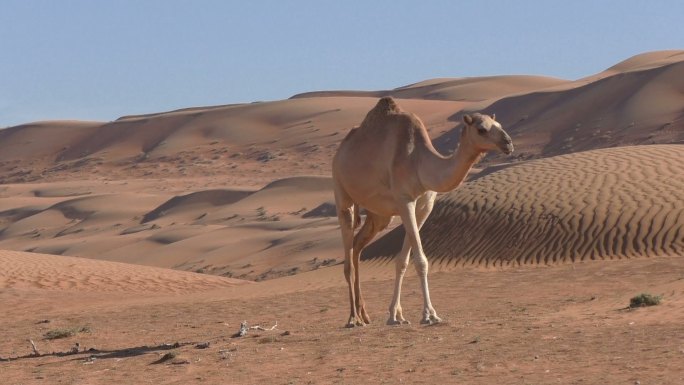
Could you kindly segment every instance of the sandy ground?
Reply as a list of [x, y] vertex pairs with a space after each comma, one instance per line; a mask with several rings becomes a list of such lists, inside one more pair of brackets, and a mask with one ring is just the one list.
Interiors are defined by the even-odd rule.
[[[208, 383], [326, 384], [331, 383], [684, 384], [684, 339], [681, 324], [684, 308], [684, 145], [684, 51], [661, 51], [635, 56], [602, 72], [574, 81], [534, 76], [506, 76], [428, 80], [392, 90], [312, 92], [281, 101], [197, 108], [122, 118], [112, 122], [38, 122], [0, 130], [0, 328], [0, 370], [3, 384]], [[431, 268], [432, 301], [445, 322], [436, 326], [385, 326], [394, 270], [391, 258], [398, 250], [402, 234], [397, 220], [363, 253], [362, 278], [373, 325], [349, 330], [343, 327], [348, 315], [347, 292], [341, 266], [342, 250], [331, 190], [330, 160], [341, 139], [382, 95], [394, 95], [401, 106], [423, 118], [436, 147], [446, 155], [456, 147], [463, 113], [480, 110], [496, 114], [516, 143], [514, 156], [486, 156], [459, 190], [441, 196], [422, 233]], [[404, 283], [403, 306], [407, 319], [417, 321], [423, 300], [412, 272]], [[628, 310], [629, 298], [644, 292], [664, 297], [660, 306]], [[274, 330], [250, 330], [244, 338], [233, 338], [242, 321]], [[46, 332], [71, 331], [71, 337], [47, 339]]]
[[[362, 264], [366, 297], [374, 323], [364, 328], [346, 329], [346, 291], [340, 266], [252, 284], [234, 284], [218, 290], [209, 282], [178, 294], [169, 279], [168, 290], [140, 286], [134, 297], [124, 290], [131, 289], [121, 266], [109, 267], [108, 278], [87, 289], [20, 287], [4, 281], [0, 298], [5, 303], [21, 300], [22, 306], [11, 306], [0, 322], [3, 330], [13, 331], [0, 341], [4, 384], [202, 383], [289, 384], [361, 383], [495, 383], [630, 384], [637, 383], [678, 384], [684, 380], [684, 340], [680, 323], [684, 312], [684, 260], [678, 257], [580, 263], [550, 267], [477, 270], [459, 268], [431, 273], [432, 294], [437, 310], [446, 322], [436, 326], [411, 325], [396, 327], [384, 325], [392, 287], [390, 265]], [[422, 304], [417, 281], [412, 274], [405, 282], [404, 308], [408, 319], [416, 321]], [[630, 297], [644, 291], [663, 296], [663, 305], [627, 311]], [[50, 256], [31, 256], [45, 261], [42, 272], [19, 274], [37, 281], [65, 269]], [[65, 339], [47, 340], [42, 337], [49, 331], [66, 328], [87, 329]], [[250, 330], [244, 338], [232, 338], [243, 321], [268, 328], [278, 323], [273, 331]], [[31, 357], [30, 338], [44, 356]], [[26, 258], [25, 254], [4, 251], [3, 258]], [[63, 355], [77, 343], [81, 344], [77, 354]], [[198, 283], [207, 276], [186, 272], [198, 277]], [[203, 350], [197, 346], [206, 342], [210, 345]], [[174, 353], [171, 359], [162, 360], [167, 353]]]

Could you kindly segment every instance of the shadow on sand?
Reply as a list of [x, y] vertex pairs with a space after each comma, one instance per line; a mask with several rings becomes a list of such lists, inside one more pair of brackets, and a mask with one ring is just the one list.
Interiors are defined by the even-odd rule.
[[80, 356], [73, 359], [83, 359], [84, 354], [89, 359], [98, 359], [125, 358], [133, 357], [149, 353], [167, 351], [196, 343], [192, 342], [177, 342], [172, 344], [163, 344], [152, 346], [147, 345], [135, 347], [110, 350], [103, 350], [92, 348], [85, 350], [76, 350], [35, 354], [35, 353], [14, 357], [0, 357], [0, 362], [8, 362], [12, 361], [45, 357], [55, 357]]

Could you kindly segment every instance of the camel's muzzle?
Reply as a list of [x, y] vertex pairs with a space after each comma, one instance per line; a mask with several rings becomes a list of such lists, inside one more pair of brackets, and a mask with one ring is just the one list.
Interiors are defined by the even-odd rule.
[[514, 147], [512, 143], [506, 143], [501, 146], [500, 145], [500, 149], [504, 154], [509, 155], [514, 151]]

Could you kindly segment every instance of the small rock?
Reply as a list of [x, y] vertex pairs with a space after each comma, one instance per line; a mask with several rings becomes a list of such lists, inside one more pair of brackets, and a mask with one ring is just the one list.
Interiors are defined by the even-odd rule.
[[204, 343], [200, 343], [195, 346], [198, 349], [205, 349], [209, 347], [210, 346], [210, 342], [202, 342]]
[[190, 361], [187, 359], [177, 359], [172, 361], [171, 360], [171, 364], [176, 365], [190, 364]]

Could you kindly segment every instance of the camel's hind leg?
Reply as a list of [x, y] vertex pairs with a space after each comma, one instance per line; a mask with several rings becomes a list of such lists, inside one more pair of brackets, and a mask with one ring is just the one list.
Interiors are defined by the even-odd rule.
[[365, 325], [358, 313], [356, 301], [357, 295], [355, 292], [355, 278], [358, 274], [354, 272], [355, 268], [352, 258], [355, 218], [359, 215], [354, 212], [355, 206], [344, 190], [337, 184], [334, 189], [337, 212], [342, 238], [345, 258], [344, 265], [344, 273], [348, 286], [350, 306], [350, 315], [346, 326], [351, 327]]
[[370, 323], [370, 319], [365, 308], [365, 302], [363, 298], [360, 285], [359, 266], [360, 255], [363, 249], [375, 236], [380, 231], [386, 228], [391, 221], [391, 217], [383, 217], [369, 212], [362, 227], [354, 238], [353, 245], [352, 259], [355, 273], [354, 280], [355, 284], [354, 291], [356, 295], [355, 299], [357, 314], [361, 316], [363, 320], [366, 324]]

